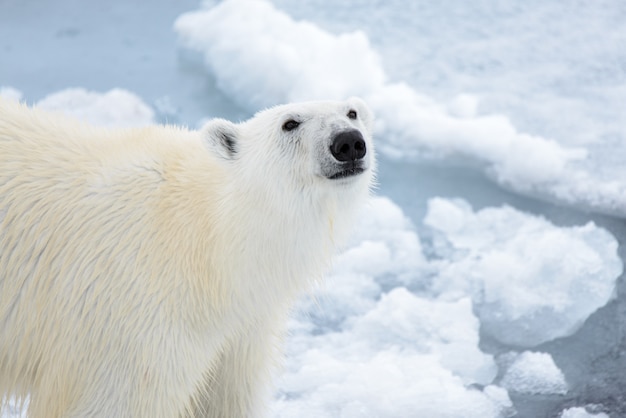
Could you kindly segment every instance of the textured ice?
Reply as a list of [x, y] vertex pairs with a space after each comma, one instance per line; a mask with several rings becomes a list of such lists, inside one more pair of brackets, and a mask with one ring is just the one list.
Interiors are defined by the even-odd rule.
[[322, 98], [344, 98], [350, 95], [364, 96], [378, 116], [377, 135], [383, 142], [379, 148], [388, 155], [398, 157], [431, 156], [461, 158], [482, 168], [498, 182], [520, 192], [590, 207], [602, 211], [626, 215], [626, 181], [598, 174], [599, 161], [590, 159], [588, 150], [582, 147], [566, 146], [548, 138], [520, 132], [505, 115], [477, 113], [476, 98], [464, 95], [448, 104], [438, 102], [403, 82], [389, 81], [378, 55], [363, 32], [358, 31], [334, 35], [306, 21], [296, 21], [266, 1], [226, 0], [216, 6], [181, 15], [174, 25], [182, 46], [200, 52], [208, 69], [216, 79], [219, 87], [241, 105], [251, 111], [283, 102]]
[[71, 115], [77, 118], [97, 125], [125, 127], [148, 125], [154, 123], [154, 111], [136, 95], [126, 90], [117, 88], [104, 93], [88, 91], [82, 88], [71, 88], [48, 95], [35, 105], [46, 110], [59, 111]]
[[[386, 198], [376, 198], [364, 214], [351, 245], [339, 256], [334, 270], [315, 302], [310, 299], [303, 301], [301, 314], [292, 322], [288, 346], [286, 372], [279, 383], [279, 396], [274, 406], [277, 416], [321, 416], [431, 416], [436, 417], [503, 416], [512, 408], [505, 389], [532, 394], [564, 394], [568, 386], [549, 354], [528, 352], [503, 356], [500, 361], [506, 369], [499, 387], [492, 384], [496, 371], [492, 357], [480, 351], [478, 344], [478, 326], [506, 342], [518, 345], [533, 345], [571, 333], [592, 312], [610, 299], [622, 265], [616, 255], [616, 241], [610, 234], [592, 224], [568, 228], [556, 227], [544, 219], [519, 212], [507, 207], [484, 209], [475, 213], [466, 203], [456, 200], [433, 199], [424, 223], [435, 231], [432, 245], [438, 256], [430, 260], [425, 256], [414, 228], [395, 205]], [[454, 395], [452, 404], [436, 401]], [[472, 384], [487, 385], [482, 391], [470, 388]], [[569, 257], [552, 255], [557, 247]], [[386, 393], [383, 400], [376, 393]]]
[[610, 300], [614, 293], [616, 279], [621, 275], [623, 267], [617, 252], [618, 243], [610, 233], [590, 222], [583, 226], [557, 227], [543, 218], [521, 212], [508, 206], [486, 208], [475, 212], [465, 201], [434, 198], [429, 201], [428, 210], [424, 223], [435, 231], [434, 238], [435, 248], [443, 258], [435, 289], [441, 296], [450, 299], [471, 295], [484, 331], [503, 342], [519, 346], [533, 346], [575, 332], [587, 317]]
[[[477, 347], [478, 323], [471, 313], [470, 302], [441, 303], [419, 298], [400, 287], [384, 296], [376, 307], [366, 315], [355, 319], [353, 324], [344, 324], [342, 331], [315, 335], [307, 332], [292, 335], [288, 346], [286, 370], [279, 382], [279, 397], [274, 404], [277, 416], [294, 417], [343, 416], [347, 417], [370, 416], [496, 417], [511, 404], [505, 391], [494, 389], [493, 393], [467, 387], [467, 381], [492, 380], [495, 367], [490, 357], [480, 352]], [[437, 312], [427, 316], [421, 316], [426, 311], [435, 308]], [[465, 329], [460, 336], [453, 333], [459, 328]], [[451, 341], [446, 341], [445, 336], [455, 334]], [[392, 322], [393, 329], [384, 328]], [[463, 334], [472, 334], [466, 340]], [[419, 316], [419, 321], [411, 322]]]
[[601, 412], [597, 413], [593, 413], [587, 412], [585, 408], [581, 407], [572, 407], [574, 408], [569, 408], [563, 411], [559, 417], [560, 418], [611, 418], [606, 414]]
[[[187, 13], [178, 18], [175, 25], [181, 44], [188, 48], [202, 52], [207, 66], [217, 77], [219, 87], [240, 104], [251, 111], [281, 103], [311, 99], [341, 99], [370, 90], [372, 85], [384, 84], [385, 74], [378, 62], [378, 56], [371, 48], [365, 34], [358, 32], [335, 36], [307, 22], [296, 22], [287, 14], [276, 9], [266, 1], [224, 1], [211, 9]], [[242, 71], [246, 67], [245, 76]]]
[[387, 198], [377, 198], [372, 200], [367, 208], [366, 213], [358, 217], [358, 228], [353, 235], [350, 246], [334, 260], [334, 270], [326, 282], [330, 284], [323, 287], [322, 297], [315, 301], [309, 300], [311, 315], [323, 315], [324, 327], [336, 326], [344, 321], [350, 316], [363, 314], [372, 309], [382, 292], [397, 286], [422, 287], [424, 274], [430, 268], [425, 259], [419, 238], [411, 223], [398, 206]]
[[0, 97], [4, 99], [10, 100], [19, 101], [22, 99], [22, 92], [12, 87], [6, 86], [0, 86]]
[[[328, 416], [359, 417], [380, 416], [481, 417], [499, 417], [511, 410], [512, 404], [505, 389], [490, 385], [498, 372], [493, 357], [479, 350], [479, 323], [472, 311], [471, 301], [467, 298], [451, 301], [438, 300], [409, 291], [405, 286], [418, 287], [429, 269], [414, 229], [398, 207], [386, 198], [375, 198], [359, 219], [363, 219], [352, 242], [339, 257], [325, 287], [316, 295], [317, 303], [308, 298], [302, 301], [300, 314], [291, 322], [285, 371], [278, 384], [279, 394], [273, 408], [276, 417], [311, 417]], [[483, 390], [472, 387], [473, 383], [486, 386]]]
[[520, 393], [549, 395], [547, 394], [565, 394], [569, 390], [564, 375], [556, 365], [551, 355], [547, 353], [535, 352], [526, 351], [522, 353], [511, 353], [501, 356], [500, 361], [506, 363], [506, 371], [500, 383], [503, 388]]
[[[137, 95], [127, 90], [118, 88], [102, 93], [87, 90], [83, 88], [69, 88], [48, 95], [32, 105], [51, 111], [58, 111], [72, 116], [81, 120], [102, 126], [131, 127], [151, 125], [155, 123], [155, 112]], [[0, 89], [0, 98], [18, 101], [22, 100], [22, 92], [15, 88], [3, 85]], [[172, 112], [170, 104], [165, 100], [157, 102], [161, 113]]]

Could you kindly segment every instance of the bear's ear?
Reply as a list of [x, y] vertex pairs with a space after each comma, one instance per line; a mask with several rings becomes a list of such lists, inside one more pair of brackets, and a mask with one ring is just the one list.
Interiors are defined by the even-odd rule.
[[238, 130], [236, 125], [229, 121], [222, 119], [212, 119], [202, 127], [201, 132], [202, 138], [205, 145], [210, 150], [218, 156], [228, 160], [232, 159], [236, 156], [238, 149], [237, 145], [238, 135]]

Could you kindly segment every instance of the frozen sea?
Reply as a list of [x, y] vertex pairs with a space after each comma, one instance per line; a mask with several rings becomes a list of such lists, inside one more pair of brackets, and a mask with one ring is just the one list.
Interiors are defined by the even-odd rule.
[[363, 212], [352, 240], [338, 257], [325, 285], [301, 301], [291, 321], [283, 373], [278, 380], [272, 407], [272, 417], [563, 418], [626, 418], [626, 298], [623, 272], [626, 207], [626, 6], [622, 0], [568, 1], [410, 1], [232, 0], [203, 2], [184, 0], [113, 0], [105, 2], [70, 0], [0, 0], [0, 96], [66, 112], [97, 124], [115, 126], [175, 123], [196, 127], [212, 116], [242, 121], [264, 107], [292, 101], [363, 96], [377, 115], [375, 136], [380, 164], [377, 195]]

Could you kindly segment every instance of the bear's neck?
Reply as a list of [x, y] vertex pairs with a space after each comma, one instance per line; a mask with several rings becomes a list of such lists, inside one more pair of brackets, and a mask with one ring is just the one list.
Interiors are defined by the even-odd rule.
[[[266, 296], [278, 304], [290, 301], [300, 292], [308, 288], [312, 282], [320, 278], [328, 266], [335, 249], [335, 238], [334, 221], [336, 209], [330, 199], [316, 198], [312, 196], [300, 196], [280, 198], [274, 195], [265, 196], [261, 193], [242, 193], [232, 202], [237, 202], [237, 207], [232, 209], [235, 214], [235, 219], [241, 219], [242, 223], [232, 241], [233, 280], [238, 288], [237, 292], [244, 288], [257, 295], [268, 291]], [[254, 208], [254, 214], [249, 214], [249, 208]]]
[[[303, 192], [299, 193], [274, 187], [270, 191], [263, 185], [240, 181], [229, 181], [228, 176], [213, 172], [209, 178], [189, 180], [195, 185], [173, 185], [177, 191], [185, 190], [185, 196], [178, 196], [172, 204], [169, 217], [178, 224], [179, 237], [172, 237], [171, 243], [188, 278], [190, 298], [203, 307], [207, 315], [206, 320], [226, 313], [241, 318], [270, 316], [289, 308], [303, 291], [308, 290], [314, 282], [321, 279], [330, 266], [332, 256], [345, 231], [337, 226], [345, 226], [353, 219], [367, 192], [353, 194], [331, 189], [323, 193]], [[215, 188], [210, 183], [217, 183], [228, 187]], [[201, 218], [202, 222], [190, 222]], [[237, 312], [238, 308], [249, 312]]]

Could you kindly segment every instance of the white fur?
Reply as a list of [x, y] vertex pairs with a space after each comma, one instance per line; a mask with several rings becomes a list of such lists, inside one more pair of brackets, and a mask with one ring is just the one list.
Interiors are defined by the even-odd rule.
[[[288, 311], [295, 297], [323, 274], [337, 245], [342, 242], [368, 194], [375, 166], [371, 133], [371, 114], [360, 100], [294, 104], [271, 108], [240, 124], [215, 119], [199, 132], [166, 127], [114, 131], [96, 128], [0, 99], [0, 416], [3, 397], [30, 398], [29, 416], [34, 418], [105, 417], [166, 417], [195, 416], [234, 418], [263, 415], [264, 403]], [[332, 136], [348, 128], [361, 131], [367, 144], [366, 170], [362, 175], [333, 181], [322, 174], [334, 163], [329, 149]], [[302, 123], [290, 133], [280, 128], [289, 117]], [[345, 116], [350, 108], [359, 112], [356, 121]]]

